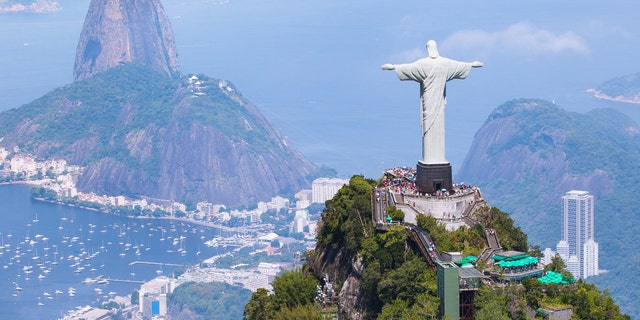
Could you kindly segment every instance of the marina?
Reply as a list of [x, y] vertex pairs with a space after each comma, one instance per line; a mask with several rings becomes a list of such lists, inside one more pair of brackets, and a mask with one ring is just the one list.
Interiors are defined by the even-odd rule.
[[233, 238], [233, 234], [221, 230], [185, 222], [162, 219], [138, 219], [122, 217], [74, 207], [68, 207], [32, 200], [30, 196], [30, 187], [26, 185], [0, 185], [0, 201], [3, 205], [0, 213], [4, 222], [0, 225], [0, 305], [6, 318], [33, 319], [51, 319], [59, 317], [78, 306], [97, 306], [116, 295], [127, 296], [142, 283], [162, 274], [169, 276], [175, 271], [198, 263], [207, 258], [234, 250], [237, 246], [207, 246], [205, 241], [218, 237]]

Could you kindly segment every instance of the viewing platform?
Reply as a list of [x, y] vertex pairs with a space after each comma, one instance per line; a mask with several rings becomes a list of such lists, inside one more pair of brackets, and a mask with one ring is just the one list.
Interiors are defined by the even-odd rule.
[[478, 187], [461, 184], [455, 184], [451, 190], [443, 189], [432, 194], [422, 194], [415, 188], [415, 168], [392, 168], [385, 171], [382, 182], [375, 190], [375, 213], [374, 220], [379, 224], [384, 224], [387, 216], [386, 207], [393, 206], [405, 213], [404, 222], [416, 225], [418, 215], [422, 214], [436, 218], [446, 226], [447, 230], [452, 231], [463, 225], [469, 227], [474, 223], [470, 218], [477, 204], [484, 202]]

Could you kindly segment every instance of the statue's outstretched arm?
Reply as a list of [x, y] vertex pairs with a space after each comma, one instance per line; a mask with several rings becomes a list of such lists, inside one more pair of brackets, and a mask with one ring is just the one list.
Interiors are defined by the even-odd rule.
[[477, 68], [477, 67], [481, 67], [485, 64], [483, 62], [475, 61], [471, 63], [471, 66]]
[[386, 70], [394, 70], [395, 68], [396, 67], [392, 64], [383, 64], [381, 67], [381, 69]]

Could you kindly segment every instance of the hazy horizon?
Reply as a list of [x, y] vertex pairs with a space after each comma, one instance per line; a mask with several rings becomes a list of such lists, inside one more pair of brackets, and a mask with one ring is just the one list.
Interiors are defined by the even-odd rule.
[[[295, 147], [317, 164], [335, 168], [342, 177], [360, 173], [376, 178], [386, 166], [414, 165], [420, 154], [418, 110], [418, 83], [399, 81], [394, 73], [380, 70], [381, 63], [408, 63], [426, 55], [425, 44], [428, 39], [437, 40], [441, 56], [463, 61], [481, 60], [486, 66], [472, 71], [466, 80], [450, 82], [448, 87], [447, 130], [447, 156], [456, 170], [463, 161], [473, 136], [494, 108], [511, 99], [538, 98], [554, 101], [565, 109], [583, 112], [595, 107], [612, 105], [639, 121], [640, 106], [610, 103], [589, 98], [585, 91], [611, 78], [639, 72], [634, 53], [640, 46], [640, 24], [635, 20], [640, 4], [630, 1], [616, 1], [616, 5], [603, 1], [494, 1], [468, 4], [458, 1], [443, 3], [364, 1], [233, 1], [164, 0], [163, 4], [174, 29], [181, 69], [185, 73], [201, 73], [230, 81], [276, 125]], [[75, 50], [89, 1], [60, 1], [63, 11], [47, 14], [0, 14], [0, 71], [0, 93], [3, 97], [0, 111], [17, 107], [71, 81]], [[380, 146], [380, 135], [393, 138], [394, 143]]]

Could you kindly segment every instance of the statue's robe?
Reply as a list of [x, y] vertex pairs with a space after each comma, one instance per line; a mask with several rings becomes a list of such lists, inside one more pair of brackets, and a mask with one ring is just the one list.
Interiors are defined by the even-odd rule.
[[445, 123], [444, 112], [446, 104], [446, 82], [455, 79], [464, 79], [469, 73], [472, 67], [472, 63], [461, 62], [441, 57], [434, 58], [428, 57], [409, 64], [404, 64], [394, 65], [396, 73], [400, 80], [412, 80], [420, 83], [420, 101], [421, 105], [420, 112], [420, 116], [422, 128], [422, 162], [426, 164], [439, 164], [448, 163], [445, 154]]

